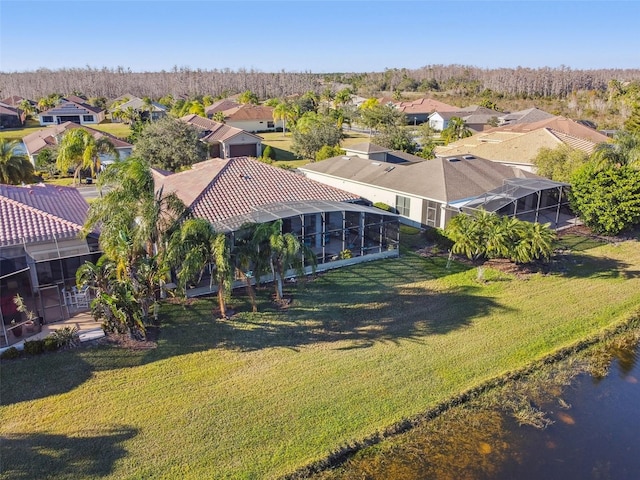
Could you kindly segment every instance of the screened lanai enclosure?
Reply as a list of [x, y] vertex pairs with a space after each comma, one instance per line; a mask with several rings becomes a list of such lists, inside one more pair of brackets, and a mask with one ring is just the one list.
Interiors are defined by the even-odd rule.
[[567, 224], [575, 218], [569, 207], [567, 194], [570, 187], [566, 184], [545, 179], [533, 179], [522, 178], [505, 180], [502, 186], [472, 199], [450, 204], [460, 211], [468, 214], [481, 209], [503, 216], [515, 217], [521, 220], [537, 223], [550, 223], [552, 228], [558, 228]]
[[64, 288], [69, 289], [76, 285], [75, 275], [77, 270], [86, 260], [96, 262], [99, 256], [97, 237], [89, 237], [85, 239], [57, 239], [53, 237], [46, 242], [26, 245], [16, 245], [0, 247], [0, 322], [0, 346], [10, 345], [23, 339], [26, 333], [20, 325], [27, 320], [26, 315], [17, 310], [14, 300], [17, 294], [22, 297], [28, 310], [34, 313], [42, 323], [50, 323], [69, 317], [69, 311], [64, 298]]
[[[282, 233], [293, 233], [313, 254], [313, 258], [304, 258], [305, 272], [310, 273], [314, 263], [316, 272], [376, 259], [399, 256], [399, 215], [368, 206], [353, 203], [324, 201], [307, 201], [272, 204], [254, 207], [252, 212], [213, 223], [215, 230], [229, 235], [232, 244], [244, 235], [243, 227], [249, 224], [264, 223], [282, 220]], [[210, 272], [206, 271], [190, 294], [191, 295], [209, 292]]]

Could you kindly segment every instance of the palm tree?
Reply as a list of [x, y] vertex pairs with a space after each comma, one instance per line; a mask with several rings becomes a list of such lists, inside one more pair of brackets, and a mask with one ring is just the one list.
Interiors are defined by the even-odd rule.
[[36, 114], [36, 110], [31, 102], [32, 101], [26, 100], [28, 99], [23, 99], [19, 104], [19, 109], [21, 109], [24, 113], [25, 111], [26, 118], [27, 118], [31, 117], [35, 112]]
[[624, 131], [618, 131], [614, 137], [613, 143], [604, 142], [597, 145], [591, 157], [599, 166], [603, 167], [609, 165], [618, 166], [628, 165], [636, 168], [640, 168], [640, 134], [636, 134]]
[[212, 117], [212, 120], [217, 122], [219, 123], [223, 123], [223, 125], [226, 121], [226, 118], [223, 111], [218, 111], [214, 113]]
[[33, 165], [25, 155], [17, 152], [21, 143], [15, 140], [11, 141], [4, 138], [0, 138], [0, 183], [9, 184], [18, 184], [32, 181], [34, 173], [34, 169]]
[[463, 119], [459, 117], [452, 117], [449, 121], [448, 125], [441, 133], [441, 137], [445, 142], [447, 144], [457, 140], [471, 136], [473, 134], [471, 130], [467, 127]]
[[227, 317], [226, 300], [230, 293], [232, 282], [232, 270], [230, 260], [230, 249], [227, 237], [223, 234], [215, 232], [211, 223], [204, 219], [198, 218], [185, 220], [178, 231], [173, 234], [169, 243], [168, 254], [169, 263], [173, 266], [178, 268], [178, 279], [182, 289], [186, 290], [187, 283], [196, 277], [201, 276], [204, 269], [207, 265], [213, 265], [215, 269], [212, 273], [210, 287], [211, 288], [215, 279], [217, 286], [217, 295], [221, 318]]
[[287, 135], [286, 134], [286, 124], [289, 114], [290, 106], [284, 101], [282, 101], [276, 105], [273, 111], [273, 118], [276, 124], [279, 120], [283, 120], [283, 136]]
[[310, 249], [304, 246], [293, 233], [282, 233], [282, 220], [280, 219], [273, 222], [260, 224], [255, 231], [255, 240], [259, 243], [263, 245], [263, 251], [260, 255], [264, 258], [268, 258], [269, 265], [272, 273], [275, 290], [276, 301], [282, 301], [283, 295], [282, 289], [287, 269], [295, 268], [299, 274], [303, 274], [303, 262], [305, 258], [310, 260], [315, 267], [316, 256]]
[[92, 177], [100, 168], [100, 154], [109, 153], [118, 158], [119, 154], [107, 136], [102, 136], [97, 139], [87, 131], [81, 128], [75, 128], [65, 133], [59, 144], [56, 165], [60, 171], [66, 172], [70, 169], [74, 169], [74, 175], [73, 184], [75, 186], [80, 170], [88, 168], [92, 171]]
[[548, 260], [553, 252], [553, 242], [556, 237], [555, 231], [551, 229], [549, 223], [545, 224], [525, 222], [520, 222], [519, 236], [511, 257], [512, 260], [517, 263], [529, 263], [537, 259], [541, 259]]

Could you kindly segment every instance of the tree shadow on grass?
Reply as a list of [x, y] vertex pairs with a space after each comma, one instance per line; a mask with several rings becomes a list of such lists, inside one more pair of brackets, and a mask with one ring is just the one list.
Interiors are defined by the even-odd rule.
[[608, 257], [597, 257], [575, 253], [569, 253], [554, 257], [551, 269], [552, 273], [557, 273], [570, 278], [576, 278], [609, 279], [622, 278], [631, 279], [640, 277], [640, 271], [629, 269], [632, 265], [626, 262], [616, 259]]
[[[153, 361], [171, 354], [183, 354], [214, 348], [225, 348], [243, 351], [249, 351], [277, 347], [296, 349], [309, 344], [340, 342], [340, 348], [345, 348], [344, 341], [351, 342], [350, 348], [360, 348], [373, 345], [377, 342], [397, 342], [403, 339], [418, 341], [429, 335], [439, 335], [468, 326], [473, 319], [506, 308], [487, 296], [478, 294], [481, 287], [470, 286], [443, 292], [432, 292], [420, 287], [408, 286], [396, 289], [389, 289], [385, 293], [371, 294], [364, 283], [360, 289], [350, 288], [347, 294], [341, 290], [303, 289], [294, 294], [294, 301], [287, 309], [280, 311], [273, 307], [261, 309], [259, 315], [247, 312], [236, 315], [228, 320], [212, 320], [210, 315], [205, 319], [198, 313], [199, 306], [193, 307], [192, 318], [183, 322], [170, 323], [163, 328], [163, 343], [158, 350], [150, 352], [147, 361]], [[322, 302], [314, 303], [314, 297], [320, 297]], [[182, 328], [189, 330], [178, 332]]]
[[102, 431], [78, 432], [77, 436], [46, 434], [13, 434], [2, 437], [2, 477], [14, 480], [28, 480], [36, 478], [75, 479], [103, 477], [113, 473], [115, 463], [128, 454], [122, 443], [138, 434], [136, 429], [124, 427], [118, 429]]

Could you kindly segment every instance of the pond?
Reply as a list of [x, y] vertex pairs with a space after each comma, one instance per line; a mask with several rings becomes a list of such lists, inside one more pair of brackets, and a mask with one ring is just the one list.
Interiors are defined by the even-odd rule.
[[[635, 343], [624, 348], [611, 348], [582, 370], [602, 373], [577, 373], [573, 360], [562, 362], [571, 366], [547, 375], [542, 382], [532, 381], [526, 386], [510, 386], [502, 389], [498, 402], [478, 400], [476, 406], [454, 408], [439, 418], [411, 430], [395, 439], [362, 451], [340, 468], [318, 475], [321, 479], [499, 479], [582, 479], [640, 479], [640, 351]], [[531, 420], [541, 428], [520, 424], [524, 420]], [[567, 368], [575, 369], [569, 375]]]

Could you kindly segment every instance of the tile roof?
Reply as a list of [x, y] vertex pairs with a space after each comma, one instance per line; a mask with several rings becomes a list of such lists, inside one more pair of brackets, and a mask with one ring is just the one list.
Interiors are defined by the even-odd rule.
[[515, 167], [510, 167], [484, 159], [476, 157], [469, 159], [457, 156], [458, 161], [450, 159], [457, 157], [437, 158], [432, 160], [394, 164], [373, 161], [354, 156], [341, 156], [310, 164], [300, 168], [303, 172], [308, 171], [363, 184], [370, 185], [393, 191], [430, 199], [445, 203], [477, 196], [502, 185], [505, 179], [514, 178], [543, 178]]
[[0, 184], [0, 246], [18, 245], [44, 241], [76, 238], [81, 231], [89, 206], [76, 188], [40, 184], [25, 186], [14, 186]]
[[415, 114], [424, 113], [428, 114], [437, 111], [442, 112], [459, 110], [459, 107], [452, 106], [440, 101], [428, 98], [423, 98], [409, 102], [401, 102], [395, 103], [397, 109], [407, 114]]
[[278, 203], [313, 200], [346, 201], [359, 200], [359, 196], [311, 180], [299, 174], [276, 167], [245, 157], [237, 157], [229, 159], [212, 159], [194, 165], [192, 169], [164, 177], [159, 174], [154, 175], [156, 180], [156, 189], [163, 185], [165, 193], [175, 192], [190, 208], [194, 216], [205, 218], [212, 222], [219, 221], [251, 212], [253, 207]]
[[274, 107], [265, 106], [248, 104], [244, 104], [224, 111], [225, 118], [232, 121], [259, 120], [264, 120], [273, 121], [273, 115]]
[[9, 116], [13, 116], [20, 117], [20, 113], [19, 113], [18, 109], [8, 104], [3, 103], [5, 102], [0, 102], [0, 114]]
[[[27, 100], [23, 97], [22, 97], [14, 95], [0, 100], [0, 103], [3, 103], [13, 107], [18, 107], [23, 100]], [[32, 105], [36, 105], [35, 104], [32, 100], [28, 100]]]
[[51, 146], [56, 145], [58, 141], [57, 138], [69, 130], [79, 128], [89, 132], [94, 138], [98, 139], [106, 136], [112, 143], [116, 149], [120, 149], [133, 148], [132, 144], [120, 139], [109, 133], [100, 131], [89, 127], [70, 122], [65, 122], [60, 124], [47, 127], [25, 136], [22, 140], [26, 148], [29, 155], [34, 155], [44, 148]]
[[228, 99], [224, 99], [217, 101], [210, 105], [205, 108], [205, 115], [212, 115], [219, 111], [223, 111], [231, 109], [240, 106], [238, 102]]
[[261, 141], [263, 138], [235, 127], [214, 121], [195, 114], [191, 114], [180, 118], [181, 120], [197, 127], [209, 133], [208, 133], [201, 139], [209, 143], [223, 142], [239, 134], [245, 134], [255, 138]]

